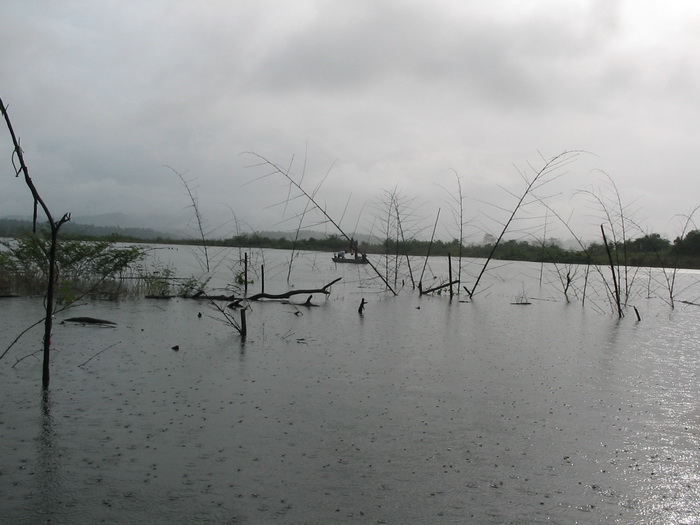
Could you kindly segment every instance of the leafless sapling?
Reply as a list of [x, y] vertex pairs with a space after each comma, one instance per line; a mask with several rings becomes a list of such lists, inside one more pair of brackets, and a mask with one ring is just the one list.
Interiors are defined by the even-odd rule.
[[58, 220], [54, 220], [49, 208], [39, 193], [30, 176], [24, 158], [20, 143], [15, 133], [6, 107], [0, 98], [0, 107], [14, 146], [12, 157], [16, 177], [23, 176], [24, 180], [32, 195], [34, 203], [34, 231], [36, 232], [37, 215], [36, 211], [37, 205], [42, 208], [47, 220], [50, 230], [50, 246], [48, 256], [48, 279], [45, 297], [45, 308], [43, 348], [42, 383], [43, 390], [47, 390], [50, 383], [50, 360], [51, 340], [55, 302], [55, 289], [57, 277], [57, 259], [58, 237], [61, 226], [70, 220], [70, 214], [66, 213]]

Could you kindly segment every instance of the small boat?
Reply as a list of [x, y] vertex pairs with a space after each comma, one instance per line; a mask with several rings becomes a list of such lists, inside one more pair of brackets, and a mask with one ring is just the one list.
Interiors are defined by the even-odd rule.
[[365, 254], [363, 254], [359, 257], [355, 258], [357, 257], [351, 255], [346, 257], [339, 257], [336, 255], [331, 258], [336, 263], [362, 264], [369, 264]]

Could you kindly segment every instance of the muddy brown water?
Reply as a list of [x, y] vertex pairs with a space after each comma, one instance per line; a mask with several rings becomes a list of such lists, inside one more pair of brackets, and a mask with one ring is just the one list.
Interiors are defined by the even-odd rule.
[[[679, 303], [673, 310], [657, 296], [647, 299], [649, 287], [641, 276], [636, 283], [647, 290], [635, 296], [642, 322], [630, 312], [622, 321], [611, 315], [602, 293], [583, 307], [580, 300], [567, 305], [552, 287], [538, 285], [539, 265], [509, 264], [490, 271], [482, 294], [473, 299], [421, 296], [404, 288], [397, 297], [380, 292], [365, 268], [338, 268], [316, 254], [302, 254], [297, 262], [298, 288], [321, 285], [343, 275], [328, 298], [316, 297], [312, 308], [268, 302], [254, 304], [248, 315], [249, 335], [245, 341], [203, 304], [191, 300], [96, 302], [80, 305], [57, 317], [93, 316], [117, 322], [114, 327], [56, 324], [53, 339], [52, 383], [48, 396], [41, 398], [40, 360], [28, 357], [12, 369], [15, 360], [39, 347], [40, 331], [32, 332], [0, 363], [0, 488], [0, 523], [282, 523], [286, 524], [369, 523], [700, 523], [699, 307]], [[4, 349], [23, 327], [41, 316], [41, 299], [23, 298], [0, 301], [0, 340]], [[281, 254], [268, 253], [269, 291], [286, 289]], [[686, 300], [691, 300], [698, 273], [682, 273]], [[510, 305], [523, 288], [530, 294], [531, 306]], [[362, 297], [369, 301], [362, 316], [356, 311]]]

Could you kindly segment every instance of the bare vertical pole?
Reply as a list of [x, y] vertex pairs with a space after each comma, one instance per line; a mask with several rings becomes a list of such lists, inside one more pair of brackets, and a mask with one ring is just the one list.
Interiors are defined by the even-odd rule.
[[261, 292], [264, 293], [265, 291], [265, 282], [264, 265], [261, 265]]
[[248, 256], [247, 251], [244, 255], [244, 296], [247, 297], [248, 285]]
[[58, 228], [52, 224], [51, 231], [51, 241], [49, 257], [49, 263], [48, 282], [46, 297], [46, 317], [44, 326], [43, 351], [42, 382], [42, 387], [45, 392], [48, 388], [50, 383], [50, 354], [54, 300], [54, 287], [56, 279], [56, 264]]
[[246, 337], [247, 333], [246, 311], [245, 307], [241, 309], [241, 326], [239, 332], [242, 337]]

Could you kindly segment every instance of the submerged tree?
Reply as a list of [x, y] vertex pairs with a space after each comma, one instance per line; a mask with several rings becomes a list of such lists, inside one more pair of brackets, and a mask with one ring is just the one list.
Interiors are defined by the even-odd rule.
[[14, 147], [12, 158], [16, 178], [22, 175], [32, 195], [34, 202], [34, 230], [36, 234], [37, 214], [37, 206], [41, 207], [46, 217], [50, 230], [50, 242], [48, 254], [48, 277], [45, 298], [45, 307], [43, 349], [42, 386], [44, 390], [48, 389], [50, 381], [50, 356], [53, 312], [55, 299], [54, 300], [57, 271], [57, 256], [58, 236], [61, 226], [70, 220], [70, 214], [66, 213], [58, 220], [54, 220], [53, 215], [36, 188], [29, 174], [20, 144], [12, 126], [6, 107], [0, 98], [0, 107], [10, 133]]
[[609, 288], [618, 313], [622, 317], [621, 306], [627, 306], [630, 298], [633, 283], [638, 271], [638, 267], [631, 274], [628, 255], [629, 239], [630, 232], [635, 229], [641, 233], [641, 229], [633, 219], [633, 213], [629, 205], [624, 205], [618, 188], [611, 176], [605, 172], [601, 172], [610, 187], [608, 191], [590, 188], [579, 191], [590, 198], [599, 209], [599, 219], [609, 228], [610, 238], [605, 234], [605, 230], [600, 226], [607, 258], [614, 280]]
[[[303, 185], [303, 180], [296, 180], [290, 170], [283, 167], [269, 160], [260, 154], [249, 152], [258, 162], [250, 167], [264, 167], [268, 169], [268, 172], [258, 178], [257, 180], [280, 175], [288, 181], [289, 185], [289, 192], [285, 204], [295, 199], [300, 198], [304, 199], [306, 203], [311, 205], [306, 207], [304, 213], [311, 211], [318, 211], [322, 216], [322, 223], [332, 225], [348, 243], [352, 240], [336, 220], [335, 221], [325, 207], [320, 204], [315, 192], [308, 192]], [[383, 282], [389, 291], [396, 295], [394, 289], [386, 278], [370, 260], [366, 262]]]
[[604, 246], [609, 260], [609, 264], [612, 276], [613, 292], [613, 298], [619, 318], [623, 318], [624, 314], [622, 309], [621, 286], [621, 279], [619, 271], [616, 275], [616, 267], [611, 248], [606, 236], [604, 225], [600, 226]]
[[502, 224], [502, 228], [500, 233], [493, 244], [489, 254], [477, 277], [475, 282], [470, 290], [465, 288], [470, 298], [474, 295], [480, 281], [504, 236], [515, 219], [519, 211], [526, 205], [533, 201], [542, 202], [542, 198], [534, 195], [539, 189], [563, 175], [561, 169], [573, 162], [578, 155], [578, 152], [564, 152], [545, 161], [543, 166], [539, 169], [531, 168], [535, 175], [530, 178], [526, 173], [520, 172], [521, 177], [527, 186], [520, 195], [510, 194], [517, 199], [517, 200], [508, 217]]
[[458, 173], [454, 170], [458, 191], [456, 195], [448, 191], [451, 198], [449, 205], [454, 221], [457, 226], [458, 235], [454, 237], [458, 242], [458, 263], [456, 280], [457, 282], [457, 293], [459, 293], [461, 282], [463, 250], [465, 239], [464, 229], [466, 224], [464, 203], [465, 199], [461, 179]]
[[[474, 221], [476, 217], [466, 218], [465, 202], [466, 198], [462, 183], [462, 178], [455, 169], [452, 171], [456, 180], [457, 192], [442, 186], [440, 187], [449, 195], [448, 207], [453, 219], [453, 223], [447, 227], [453, 239], [451, 245], [455, 247], [458, 262], [456, 275], [454, 281], [457, 285], [456, 290], [459, 295], [461, 286], [463, 266], [463, 259], [465, 256], [465, 245], [466, 237], [465, 228], [470, 222]], [[451, 257], [448, 262], [450, 263], [449, 272], [452, 273], [451, 262]], [[454, 252], [448, 251], [449, 256], [454, 255]], [[450, 286], [450, 294], [452, 297], [452, 289]]]
[[376, 222], [379, 226], [380, 235], [383, 239], [384, 265], [384, 277], [393, 284], [395, 288], [399, 286], [399, 277], [403, 275], [404, 263], [412, 286], [416, 287], [412, 266], [407, 247], [414, 241], [419, 228], [420, 218], [415, 215], [415, 209], [414, 199], [405, 197], [396, 187], [391, 190], [385, 190], [382, 200], [376, 204], [377, 218]]
[[210, 270], [210, 260], [208, 250], [208, 243], [206, 234], [204, 230], [204, 221], [199, 208], [198, 199], [192, 187], [190, 182], [185, 179], [184, 175], [170, 166], [166, 165], [163, 166], [171, 170], [181, 181], [188, 195], [198, 231], [199, 240], [203, 251], [203, 261], [200, 259], [200, 264], [208, 273]]

